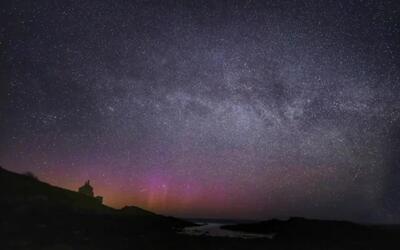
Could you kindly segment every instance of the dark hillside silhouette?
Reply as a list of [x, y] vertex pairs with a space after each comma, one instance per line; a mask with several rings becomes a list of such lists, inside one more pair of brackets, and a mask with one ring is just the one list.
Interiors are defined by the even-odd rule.
[[384, 249], [389, 246], [396, 245], [400, 246], [400, 228], [381, 227], [374, 225], [365, 225], [344, 221], [335, 221], [325, 220], [307, 219], [298, 217], [294, 217], [287, 220], [279, 220], [275, 219], [261, 222], [222, 226], [222, 228], [230, 230], [254, 233], [270, 234], [274, 234], [274, 240], [281, 242], [299, 242], [302, 246], [313, 245], [318, 245], [322, 246], [328, 243], [332, 246], [332, 242], [342, 247], [338, 249], [357, 249], [357, 247], [363, 245], [373, 247], [369, 249], [378, 249], [378, 247]]
[[134, 206], [126, 207], [120, 210], [109, 207], [99, 203], [97, 199], [80, 193], [53, 186], [26, 175], [13, 173], [0, 167], [0, 208], [1, 234], [9, 240], [14, 239], [12, 246], [17, 247], [22, 237], [25, 241], [36, 240], [50, 242], [58, 238], [63, 238], [63, 240], [82, 239], [103, 235], [109, 237], [125, 235], [132, 235], [149, 232], [155, 233], [160, 232], [171, 232], [177, 229], [195, 224], [178, 219], [155, 214]]
[[171, 217], [162, 216], [134, 206], [127, 206], [121, 209], [115, 209], [101, 204], [95, 197], [50, 185], [28, 175], [13, 173], [0, 167], [0, 221], [1, 249], [157, 249], [287, 249], [326, 249], [326, 245], [331, 249], [387, 249], [392, 246], [400, 246], [400, 230], [396, 227], [387, 227], [367, 226], [346, 222], [315, 220], [300, 218], [293, 218], [286, 221], [274, 220], [258, 223], [224, 226], [225, 229], [258, 233], [275, 234], [273, 240], [267, 238], [249, 239], [183, 235], [178, 232], [184, 227], [196, 225], [186, 221]]

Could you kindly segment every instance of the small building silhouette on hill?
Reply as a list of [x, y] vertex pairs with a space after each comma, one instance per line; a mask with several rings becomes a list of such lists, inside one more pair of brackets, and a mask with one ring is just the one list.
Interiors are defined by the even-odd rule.
[[91, 197], [94, 197], [93, 187], [90, 185], [90, 181], [88, 180], [87, 180], [84, 185], [79, 188], [79, 193], [81, 193]]
[[103, 197], [99, 196], [94, 197], [94, 193], [93, 188], [90, 184], [90, 182], [91, 181], [87, 180], [84, 185], [79, 188], [78, 192], [85, 195], [92, 197], [93, 197], [99, 201], [101, 204], [103, 200]]

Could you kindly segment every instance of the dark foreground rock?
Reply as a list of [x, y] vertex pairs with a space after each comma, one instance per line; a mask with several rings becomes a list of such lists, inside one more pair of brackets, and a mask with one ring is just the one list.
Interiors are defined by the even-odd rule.
[[177, 218], [162, 216], [140, 208], [131, 206], [120, 209], [115, 209], [101, 204], [95, 198], [47, 184], [36, 179], [32, 176], [13, 173], [0, 168], [0, 249], [47, 249], [51, 250], [86, 249], [231, 249], [364, 249], [399, 249], [400, 230], [396, 227], [381, 228], [364, 226], [346, 222], [317, 221], [297, 218], [286, 221], [279, 221], [275, 220], [253, 224], [234, 225], [225, 228], [232, 230], [241, 230], [258, 233], [277, 233], [276, 237], [272, 240], [266, 238], [256, 239], [248, 239], [196, 236], [185, 235], [178, 233], [183, 227], [195, 225], [194, 224]]
[[262, 222], [222, 226], [222, 228], [230, 230], [262, 234], [274, 234], [274, 241], [279, 245], [303, 249], [307, 247], [318, 249], [394, 249], [400, 246], [400, 228], [395, 226], [391, 227], [378, 226], [374, 225], [365, 225], [344, 221], [319, 220], [294, 217], [287, 220], [279, 220], [275, 219]]

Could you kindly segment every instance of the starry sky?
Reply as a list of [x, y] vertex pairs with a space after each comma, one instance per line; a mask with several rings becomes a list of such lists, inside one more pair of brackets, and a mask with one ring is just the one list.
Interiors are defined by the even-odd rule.
[[96, 195], [102, 195], [106, 204], [116, 207], [135, 205], [160, 213], [174, 216], [261, 219], [292, 216], [392, 223], [400, 221], [400, 3], [396, 1], [340, 1], [336, 0], [278, 1], [122, 1], [28, 1], [1, 1], [0, 10], [0, 165], [9, 170], [19, 172], [31, 171], [43, 181], [74, 190], [90, 179]]

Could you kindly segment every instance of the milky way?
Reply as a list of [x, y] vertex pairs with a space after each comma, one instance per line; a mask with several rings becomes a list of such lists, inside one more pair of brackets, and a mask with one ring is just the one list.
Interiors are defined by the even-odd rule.
[[96, 193], [104, 196], [105, 203], [117, 207], [132, 204], [165, 214], [194, 217], [222, 217], [263, 219], [275, 217], [299, 216], [386, 222], [400, 222], [400, 73], [399, 69], [400, 35], [400, 5], [394, 1], [195, 1], [80, 1], [76, 2], [52, 1], [9, 1], [1, 10], [0, 44], [1, 48], [0, 164], [7, 169], [19, 172], [32, 171], [42, 180], [71, 189], [77, 189], [87, 178], [92, 181]]

